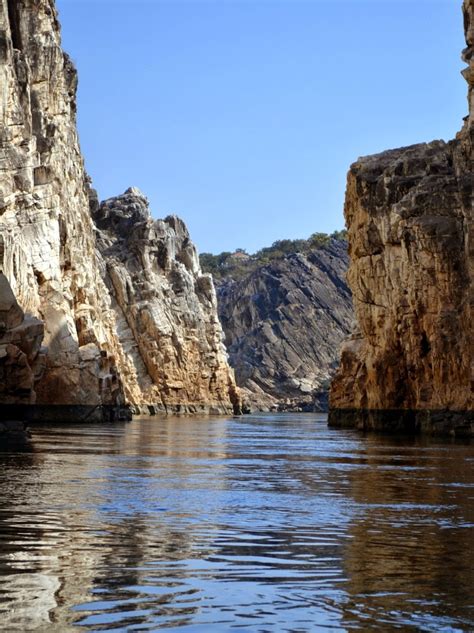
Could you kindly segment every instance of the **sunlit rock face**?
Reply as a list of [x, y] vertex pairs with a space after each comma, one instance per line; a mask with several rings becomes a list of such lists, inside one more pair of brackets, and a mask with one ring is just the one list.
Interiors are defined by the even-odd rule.
[[[198, 322], [206, 308], [206, 336], [218, 336], [218, 325], [209, 323], [216, 318], [211, 280], [200, 276], [192, 256], [186, 262], [185, 229], [175, 220], [158, 226], [168, 226], [170, 258], [174, 257], [174, 247], [182, 261], [169, 264], [170, 284], [183, 285], [167, 303], [161, 290], [149, 290], [161, 275], [156, 267], [153, 278], [149, 269], [133, 269], [135, 292], [141, 295], [110, 295], [107, 285], [112, 289], [119, 276], [114, 265], [110, 265], [110, 280], [104, 273], [106, 265], [97, 249], [95, 230], [89, 207], [89, 186], [78, 142], [76, 126], [76, 71], [60, 44], [60, 28], [53, 0], [0, 0], [0, 265], [21, 309], [43, 322], [45, 355], [42, 375], [35, 385], [36, 403], [40, 405], [75, 405], [123, 407], [126, 394], [135, 404], [145, 393], [162, 402], [161, 379], [171, 391], [175, 402], [181, 396], [198, 397], [199, 403], [212, 394], [211, 405], [218, 401], [225, 408], [232, 408], [229, 393], [223, 386], [227, 379], [232, 382], [222, 346], [209, 342], [209, 349], [193, 342], [194, 330], [186, 331], [188, 323], [183, 317], [179, 330], [173, 333], [177, 358], [153, 338], [167, 318], [171, 304], [187, 301], [183, 296], [192, 287], [203, 299], [189, 298], [203, 307], [194, 317]], [[154, 351], [145, 353], [145, 341], [135, 340], [136, 350], [130, 351], [129, 331], [126, 326], [128, 305], [116, 303], [126, 297], [133, 302], [131, 310], [140, 302], [140, 323], [131, 325], [138, 337], [141, 332]], [[146, 264], [145, 256], [154, 246], [142, 244], [143, 258], [134, 265]], [[141, 240], [153, 240], [156, 229], [144, 230]], [[186, 379], [184, 370], [191, 366], [200, 368]], [[167, 329], [177, 326], [178, 319], [170, 317]], [[150, 359], [152, 354], [161, 368], [154, 370]], [[153, 305], [146, 309], [143, 304], [148, 296]], [[210, 384], [207, 392], [201, 388], [206, 379]], [[180, 276], [181, 265], [186, 272]]]
[[473, 146], [473, 36], [474, 0], [465, 0], [464, 10], [467, 44], [463, 57], [471, 65], [464, 73], [469, 85], [470, 114], [456, 139], [448, 143], [438, 141], [385, 152], [378, 155], [360, 159], [350, 168], [346, 194], [345, 215], [349, 233], [350, 265], [348, 279], [352, 290], [358, 329], [342, 348], [340, 369], [332, 384], [330, 399], [330, 424], [375, 428], [418, 430], [473, 434], [471, 366], [473, 358], [472, 310]]
[[154, 409], [171, 411], [223, 413], [239, 409], [239, 399], [232, 372], [228, 365], [222, 330], [217, 315], [216, 296], [211, 276], [202, 273], [196, 250], [182, 221], [174, 215], [157, 221], [152, 219], [146, 197], [138, 189], [130, 188], [123, 195], [107, 200], [99, 206], [91, 195], [91, 208], [98, 230], [98, 246], [104, 260], [103, 275], [109, 289], [120, 337], [128, 363], [121, 368], [128, 400], [144, 413]]
[[113, 358], [120, 353], [113, 312], [97, 266], [93, 225], [89, 213], [85, 174], [77, 137], [75, 116], [77, 75], [69, 59], [61, 50], [59, 27], [54, 3], [47, 0], [1, 0], [0, 7], [0, 187], [0, 268], [8, 279], [20, 306], [44, 323], [44, 344], [47, 348], [43, 376], [36, 386], [37, 404], [60, 404], [119, 405], [124, 401]]

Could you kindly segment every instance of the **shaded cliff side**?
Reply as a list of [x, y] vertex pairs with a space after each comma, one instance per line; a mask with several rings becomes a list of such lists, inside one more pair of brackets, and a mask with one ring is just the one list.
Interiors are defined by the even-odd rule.
[[280, 257], [268, 263], [255, 266], [249, 261], [250, 272], [235, 278], [231, 270], [227, 276], [222, 272], [216, 282], [220, 317], [225, 334], [230, 361], [235, 370], [238, 385], [244, 388], [245, 397], [251, 408], [288, 410], [299, 409], [308, 411], [326, 409], [328, 383], [336, 368], [340, 344], [351, 330], [353, 323], [351, 295], [345, 279], [348, 262], [346, 241], [332, 239], [323, 246]]
[[471, 65], [464, 73], [469, 85], [470, 114], [456, 139], [448, 143], [440, 141], [403, 148], [360, 159], [350, 168], [346, 193], [345, 214], [348, 230], [350, 263], [348, 278], [353, 295], [358, 329], [343, 346], [340, 368], [331, 386], [330, 403], [330, 424], [371, 428], [473, 434], [473, 397], [471, 372], [473, 356], [472, 317], [473, 126], [473, 86], [474, 0], [466, 0], [463, 5], [467, 45], [462, 58]]
[[[135, 405], [141, 404], [144, 396], [136, 355], [129, 353], [128, 332], [122, 332], [123, 316], [116, 308], [116, 298], [110, 294], [105, 262], [97, 248], [95, 229], [89, 206], [89, 185], [78, 143], [76, 124], [76, 72], [69, 58], [61, 49], [59, 23], [53, 0], [0, 0], [0, 198], [0, 267], [21, 309], [39, 320], [44, 329], [41, 372], [35, 372], [28, 404], [84, 407], [97, 410], [96, 418], [100, 419], [106, 407], [110, 412], [123, 410], [125, 396]], [[231, 411], [235, 390], [222, 346], [216, 343], [211, 355], [207, 342], [201, 349], [198, 344], [193, 348], [194, 359], [201, 369], [209, 367], [208, 387], [199, 391], [199, 403]], [[137, 270], [133, 280], [137, 289], [144, 283], [158, 283], [160, 271], [151, 280], [147, 270]], [[172, 320], [178, 342], [186, 336], [187, 321]], [[194, 384], [188, 383], [178, 394], [184, 398], [198, 397]], [[218, 319], [211, 299], [203, 310], [207, 320]], [[0, 365], [14, 367], [13, 352], [0, 357]], [[164, 405], [164, 393], [157, 383], [156, 396], [158, 405]], [[170, 381], [175, 379], [175, 359], [170, 358]], [[14, 405], [16, 398], [6, 400], [0, 393], [0, 403]], [[168, 358], [163, 356], [163, 374], [167, 371]], [[179, 398], [176, 391], [170, 399], [174, 405]], [[219, 328], [217, 324], [213, 330], [217, 340]], [[195, 292], [190, 283], [185, 291]], [[17, 404], [24, 404], [24, 398], [18, 397]], [[188, 398], [182, 405], [194, 404]], [[152, 376], [151, 380], [161, 380], [161, 376]]]

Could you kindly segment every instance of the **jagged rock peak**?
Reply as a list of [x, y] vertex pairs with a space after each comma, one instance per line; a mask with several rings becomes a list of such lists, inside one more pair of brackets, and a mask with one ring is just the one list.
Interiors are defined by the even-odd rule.
[[148, 199], [138, 188], [130, 187], [122, 194], [118, 196], [112, 197], [102, 202], [93, 213], [95, 223], [101, 229], [105, 229], [125, 238], [136, 224], [150, 220], [151, 216]]
[[144, 193], [137, 187], [133, 186], [130, 186], [124, 193], [124, 195], [131, 195], [146, 200], [148, 203], [148, 200]]
[[125, 381], [127, 399], [140, 411], [146, 411], [153, 407], [175, 410], [179, 407], [191, 410], [204, 410], [207, 406], [214, 412], [226, 413], [231, 402], [234, 410], [240, 409], [239, 398], [232, 372], [228, 365], [222, 330], [217, 315], [216, 295], [210, 275], [202, 275], [197, 253], [184, 222], [176, 216], [169, 216], [163, 220], [152, 220], [146, 199], [129, 190], [121, 196], [107, 200], [99, 206], [95, 214], [98, 227], [98, 246], [105, 263], [104, 278], [108, 286], [125, 350], [133, 369]]

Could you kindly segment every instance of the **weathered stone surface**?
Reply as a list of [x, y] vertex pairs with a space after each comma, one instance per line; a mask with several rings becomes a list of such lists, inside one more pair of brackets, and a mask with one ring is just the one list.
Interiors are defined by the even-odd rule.
[[114, 354], [120, 353], [115, 331], [114, 315], [96, 263], [94, 229], [89, 213], [86, 178], [77, 138], [75, 119], [77, 76], [69, 58], [62, 52], [56, 10], [50, 0], [0, 0], [0, 28], [2, 47], [0, 58], [0, 83], [2, 90], [0, 103], [0, 268], [8, 279], [21, 307], [44, 322], [45, 369], [36, 389], [38, 403], [98, 404], [117, 405], [123, 404], [123, 394], [115, 367]]
[[219, 315], [225, 332], [231, 365], [235, 368], [238, 385], [243, 388], [244, 398], [252, 408], [263, 410], [318, 410], [327, 408], [327, 385], [336, 368], [340, 343], [350, 333], [353, 323], [353, 315], [350, 291], [345, 281], [348, 259], [346, 242], [333, 239], [328, 245], [305, 254], [296, 253], [261, 266], [238, 281], [225, 278], [218, 282]]
[[[186, 412], [204, 406], [220, 411], [229, 410], [237, 396], [220, 338], [212, 282], [199, 273], [193, 248], [181, 223], [175, 219], [156, 224], [149, 220], [150, 228], [135, 229], [142, 217], [121, 217], [117, 232], [130, 230], [141, 244], [126, 240], [124, 248], [132, 249], [122, 262], [116, 252], [107, 266], [98, 250], [94, 225], [90, 211], [90, 191], [76, 132], [76, 70], [60, 46], [60, 31], [54, 0], [0, 0], [0, 269], [5, 275], [21, 308], [44, 323], [45, 368], [35, 386], [36, 400], [42, 411], [48, 411], [47, 405], [61, 405], [66, 413], [76, 404], [80, 420], [85, 406], [95, 413], [123, 409], [126, 395], [134, 405], [144, 403], [181, 405]], [[22, 372], [22, 384], [28, 382], [29, 361], [20, 348], [5, 347], [1, 353], [10, 371]], [[11, 313], [0, 303], [0, 317], [9, 329], [23, 318], [16, 306]], [[162, 269], [161, 254], [153, 250], [163, 248], [168, 252]], [[17, 403], [30, 401], [25, 392]], [[0, 402], [14, 404], [6, 395]]]
[[[340, 425], [354, 425], [360, 428], [396, 428], [393, 410], [421, 412], [412, 416], [400, 415], [407, 420], [406, 429], [440, 432], [455, 432], [458, 425], [453, 419], [461, 417], [460, 427], [473, 429], [472, 363], [473, 359], [472, 313], [473, 142], [472, 107], [473, 0], [465, 0], [464, 9], [468, 45], [463, 58], [471, 64], [465, 75], [469, 83], [470, 115], [457, 139], [449, 143], [438, 141], [390, 151], [358, 160], [349, 171], [345, 207], [345, 215], [349, 233], [349, 252], [351, 260], [348, 279], [353, 293], [358, 329], [343, 348], [340, 369], [332, 384], [330, 402], [332, 410], [329, 423]], [[426, 411], [446, 412], [445, 424], [430, 422]], [[384, 418], [383, 412], [388, 410], [392, 413]]]
[[16, 300], [6, 277], [0, 272], [0, 402], [4, 404], [18, 403], [27, 405], [36, 403], [35, 386], [42, 376], [44, 370], [45, 358], [44, 351], [41, 347], [44, 334], [44, 327], [41, 321], [30, 315], [24, 315]]
[[124, 382], [127, 399], [140, 412], [166, 411], [227, 413], [240, 410], [240, 403], [232, 372], [228, 365], [221, 327], [217, 315], [216, 295], [210, 274], [202, 274], [196, 250], [182, 221], [174, 215], [155, 222], [151, 217], [147, 199], [138, 189], [130, 188], [122, 195], [108, 200], [98, 206], [92, 196], [92, 211], [98, 230], [98, 246], [106, 264], [102, 272], [109, 288], [121, 342], [128, 362], [120, 367]]

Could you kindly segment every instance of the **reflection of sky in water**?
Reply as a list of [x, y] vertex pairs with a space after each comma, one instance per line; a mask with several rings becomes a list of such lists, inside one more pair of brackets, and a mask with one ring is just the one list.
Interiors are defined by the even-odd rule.
[[327, 429], [321, 416], [289, 415], [222, 420], [143, 420], [127, 425], [35, 429], [32, 454], [0, 454], [0, 540], [0, 607], [7, 630], [49, 626], [61, 631], [80, 626], [88, 630], [123, 631], [169, 629], [222, 632], [236, 627], [249, 631], [365, 630], [375, 627], [433, 631], [473, 629], [472, 602], [473, 573], [467, 552], [472, 551], [474, 516], [474, 476], [466, 461], [473, 458], [473, 447], [459, 443], [367, 436]]

